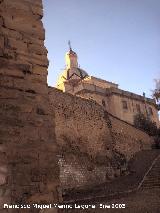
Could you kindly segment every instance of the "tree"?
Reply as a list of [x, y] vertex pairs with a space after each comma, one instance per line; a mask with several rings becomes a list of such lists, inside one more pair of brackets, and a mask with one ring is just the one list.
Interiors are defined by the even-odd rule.
[[148, 118], [146, 118], [144, 114], [140, 113], [136, 115], [135, 114], [134, 121], [134, 126], [139, 129], [145, 132], [149, 135], [151, 136], [155, 136], [158, 135], [158, 129], [155, 122], [153, 122]]
[[160, 100], [160, 79], [155, 79], [156, 85], [156, 87], [154, 91], [153, 92], [153, 97], [155, 97], [156, 101], [159, 102]]
[[140, 113], [140, 114], [135, 115], [134, 119], [134, 123], [135, 127], [145, 132], [150, 136], [153, 136], [154, 140], [154, 146], [152, 146], [158, 149], [160, 149], [160, 128], [157, 128], [156, 123], [151, 121], [148, 117], [147, 119], [144, 114]]

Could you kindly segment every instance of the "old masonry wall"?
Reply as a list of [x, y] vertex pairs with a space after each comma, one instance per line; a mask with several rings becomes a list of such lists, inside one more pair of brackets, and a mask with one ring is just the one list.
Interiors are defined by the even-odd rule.
[[[48, 66], [47, 51], [44, 46], [45, 32], [42, 23], [43, 9], [41, 0], [0, 0], [0, 210], [4, 203], [13, 204], [54, 202], [58, 199], [57, 194], [57, 190], [59, 175], [59, 171], [56, 157], [57, 149], [55, 137], [55, 116], [49, 105], [47, 81], [47, 68]], [[28, 211], [33, 212], [30, 208]], [[19, 210], [11, 210], [16, 212]]]
[[103, 107], [99, 105], [94, 101], [85, 99], [62, 92], [55, 88], [49, 88], [49, 96], [52, 107], [55, 112], [55, 123], [56, 121], [55, 131], [60, 152], [60, 157], [59, 161], [60, 169], [60, 179], [62, 188], [64, 189], [81, 187], [82, 188], [102, 183], [106, 181], [110, 181], [114, 178], [127, 172], [127, 163], [133, 156], [137, 152], [144, 149], [150, 149], [152, 141], [148, 135], [125, 122], [122, 121], [104, 111]]

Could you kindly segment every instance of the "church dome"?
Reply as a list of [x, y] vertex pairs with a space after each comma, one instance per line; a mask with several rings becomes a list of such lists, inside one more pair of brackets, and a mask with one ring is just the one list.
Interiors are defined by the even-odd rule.
[[84, 78], [89, 76], [87, 72], [82, 69], [78, 66], [78, 57], [76, 53], [76, 52], [73, 51], [70, 45], [70, 42], [69, 44], [69, 50], [65, 55], [65, 57], [66, 67], [62, 73], [59, 77], [57, 82], [57, 86], [61, 85], [62, 84], [67, 81], [71, 83], [74, 83], [79, 82], [79, 81], [84, 79]]
[[77, 67], [73, 68], [65, 69], [59, 77], [57, 83], [57, 85], [59, 85], [66, 81], [79, 81], [84, 79], [84, 78], [89, 76], [87, 72], [80, 68], [75, 68]]

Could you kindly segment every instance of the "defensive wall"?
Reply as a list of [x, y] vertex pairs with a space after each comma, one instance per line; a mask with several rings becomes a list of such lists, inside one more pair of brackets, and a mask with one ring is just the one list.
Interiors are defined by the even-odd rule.
[[[47, 56], [47, 51], [44, 46], [45, 32], [41, 21], [43, 14], [42, 0], [0, 0], [0, 212], [8, 212], [6, 209], [2, 210], [4, 203], [11, 204], [49, 203], [57, 202], [58, 198], [57, 193], [59, 174], [58, 162], [56, 157], [57, 149], [55, 137], [55, 130], [54, 113], [50, 107], [48, 95], [47, 76], [48, 61]], [[24, 209], [10, 209], [10, 212], [24, 212]], [[26, 209], [25, 212], [36, 212], [39, 210], [31, 209]]]
[[[138, 151], [142, 149], [149, 149], [151, 142], [149, 137], [144, 133], [110, 115], [99, 105], [96, 102], [87, 100], [61, 92], [53, 88], [49, 88], [49, 95], [48, 97], [47, 74], [48, 63], [47, 56], [47, 51], [44, 45], [45, 33], [42, 23], [43, 9], [41, 0], [0, 0], [0, 118], [0, 212], [8, 212], [2, 209], [4, 203], [12, 204], [37, 203], [54, 203], [58, 201], [58, 194], [59, 178], [60, 176], [62, 188], [84, 187], [90, 185], [94, 185], [105, 181], [109, 181], [127, 171], [127, 163], [131, 156]], [[15, 209], [10, 212], [23, 212], [25, 210]], [[30, 209], [25, 212], [38, 212], [40, 210]]]
[[83, 187], [91, 185], [99, 184], [106, 181], [110, 181], [116, 177], [128, 173], [127, 166], [128, 161], [132, 158], [135, 153], [141, 150], [150, 149], [151, 147], [152, 141], [148, 135], [129, 124], [113, 116], [105, 111], [103, 107], [98, 104], [94, 101], [85, 99], [66, 93], [64, 93], [57, 89], [49, 87], [49, 97], [52, 107], [55, 112], [55, 121], [56, 123], [55, 130], [57, 141], [60, 151], [60, 159], [59, 163], [60, 167], [60, 177], [62, 188], [73, 188], [78, 186], [83, 188]]

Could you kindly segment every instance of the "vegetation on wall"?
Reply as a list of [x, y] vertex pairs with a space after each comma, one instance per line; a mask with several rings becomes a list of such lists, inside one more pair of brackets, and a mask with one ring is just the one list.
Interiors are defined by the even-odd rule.
[[156, 87], [154, 91], [153, 92], [153, 96], [156, 100], [158, 103], [160, 100], [160, 79], [155, 79], [156, 85]]
[[135, 114], [134, 121], [134, 126], [139, 129], [145, 132], [150, 136], [153, 136], [154, 138], [156, 148], [160, 148], [160, 128], [157, 128], [156, 123], [152, 121], [151, 120], [151, 119], [146, 117], [144, 114], [140, 113], [136, 115]]

